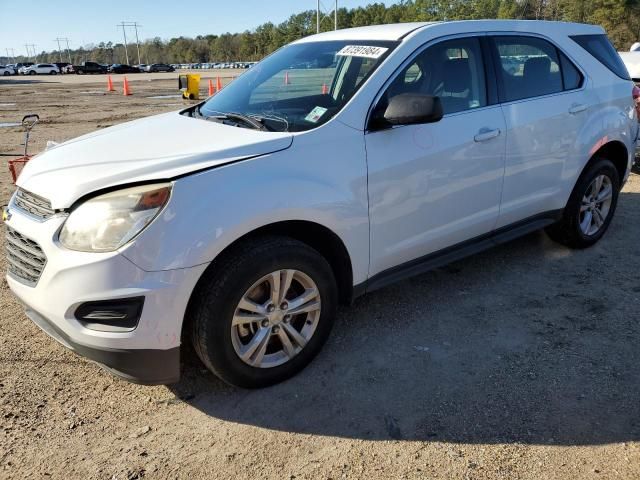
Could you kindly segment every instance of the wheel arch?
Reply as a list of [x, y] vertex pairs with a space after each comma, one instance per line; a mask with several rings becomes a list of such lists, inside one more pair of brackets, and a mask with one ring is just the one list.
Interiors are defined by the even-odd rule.
[[590, 159], [585, 166], [580, 174], [581, 175], [585, 171], [599, 158], [605, 158], [611, 161], [614, 165], [619, 174], [620, 186], [622, 187], [624, 179], [628, 169], [629, 152], [625, 144], [619, 140], [612, 140], [597, 148], [592, 154]]
[[263, 236], [281, 236], [295, 239], [317, 250], [329, 263], [336, 279], [339, 297], [339, 301], [344, 304], [350, 304], [354, 297], [352, 260], [342, 239], [334, 232], [325, 226], [315, 222], [306, 220], [288, 220], [268, 224], [257, 228], [239, 237], [224, 248], [209, 265], [196, 284], [188, 302], [182, 326], [182, 345], [186, 344], [186, 335], [189, 329], [192, 305], [195, 292], [200, 288], [202, 280], [209, 269], [214, 268], [227, 256], [232, 254], [240, 248], [248, 241]]

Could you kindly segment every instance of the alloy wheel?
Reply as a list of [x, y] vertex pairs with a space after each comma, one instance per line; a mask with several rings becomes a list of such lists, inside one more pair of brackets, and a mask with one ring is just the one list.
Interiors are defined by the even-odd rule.
[[319, 322], [321, 310], [320, 292], [314, 281], [307, 275], [299, 270], [284, 269], [275, 271], [263, 277], [256, 282], [245, 292], [236, 308], [232, 319], [231, 338], [235, 352], [244, 363], [256, 368], [269, 368], [281, 365], [289, 361], [302, 351], [313, 335]]
[[612, 202], [613, 194], [613, 189], [611, 180], [607, 175], [601, 174], [593, 179], [582, 198], [579, 215], [579, 222], [581, 231], [584, 235], [591, 236], [599, 232], [605, 223], [608, 216]]

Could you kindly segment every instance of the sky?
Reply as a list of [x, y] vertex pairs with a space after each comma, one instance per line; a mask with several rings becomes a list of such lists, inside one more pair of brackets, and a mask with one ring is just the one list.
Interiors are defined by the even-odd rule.
[[[26, 55], [25, 44], [35, 44], [36, 52], [57, 50], [56, 38], [68, 37], [72, 48], [103, 41], [123, 42], [122, 29], [116, 26], [122, 22], [137, 22], [143, 26], [138, 31], [141, 40], [158, 36], [164, 39], [180, 36], [194, 37], [200, 34], [220, 34], [226, 32], [234, 33], [252, 29], [265, 22], [281, 23], [293, 13], [316, 8], [316, 0], [208, 0], [195, 2], [178, 0], [0, 0], [0, 55], [6, 55], [6, 49], [13, 49], [16, 55]], [[339, 8], [352, 8], [380, 1], [388, 6], [398, 0], [338, 0]], [[333, 0], [322, 0], [327, 12], [332, 9]], [[127, 41], [134, 39], [134, 29], [127, 29]], [[195, 11], [189, 12], [190, 5], [195, 5]]]

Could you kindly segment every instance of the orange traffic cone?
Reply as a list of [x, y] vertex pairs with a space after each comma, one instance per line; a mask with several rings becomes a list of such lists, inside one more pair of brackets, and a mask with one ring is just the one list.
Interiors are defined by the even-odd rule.
[[324, 84], [323, 82], [322, 87], [322, 94], [324, 95], [328, 94], [328, 87], [325, 82]]
[[109, 75], [107, 81], [107, 92], [112, 92], [116, 90], [114, 89], [111, 75]]
[[127, 96], [132, 95], [132, 93], [129, 87], [128, 81], [126, 76], [124, 77], [123, 86], [123, 95]]
[[287, 70], [285, 73], [284, 81], [284, 85], [289, 85], [290, 83], [288, 72]]
[[215, 94], [216, 92], [213, 85], [213, 81], [210, 79], [209, 78], [208, 85], [208, 95], [211, 96]]
[[222, 88], [222, 83], [220, 77], [218, 76], [216, 80], [216, 92], [219, 92]]

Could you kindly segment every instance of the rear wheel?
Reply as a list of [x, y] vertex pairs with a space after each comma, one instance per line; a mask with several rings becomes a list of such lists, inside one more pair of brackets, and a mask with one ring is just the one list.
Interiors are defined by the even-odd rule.
[[294, 375], [306, 366], [320, 350], [328, 337], [335, 317], [337, 305], [337, 287], [331, 268], [325, 259], [316, 251], [305, 244], [285, 237], [268, 237], [247, 242], [205, 273], [194, 295], [190, 311], [192, 315], [192, 341], [197, 354], [209, 369], [227, 383], [247, 388], [263, 387], [277, 383]]
[[618, 171], [611, 161], [600, 157], [581, 175], [564, 210], [562, 220], [547, 229], [547, 233], [553, 240], [572, 248], [586, 248], [596, 243], [605, 233], [613, 217], [616, 208], [620, 186], [620, 181]]

